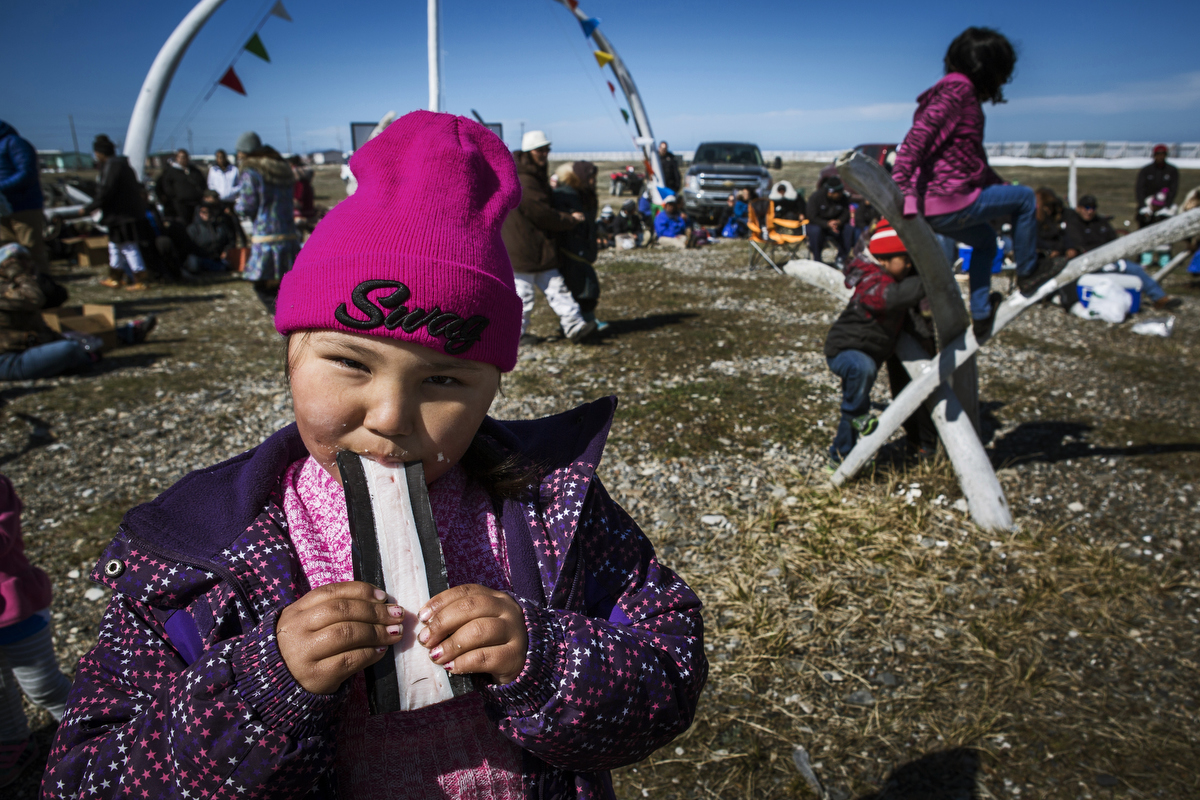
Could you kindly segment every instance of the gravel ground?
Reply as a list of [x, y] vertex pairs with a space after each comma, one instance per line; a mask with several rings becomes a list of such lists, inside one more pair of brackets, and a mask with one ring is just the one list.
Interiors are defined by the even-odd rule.
[[[1179, 797], [1200, 794], [1196, 729], [1197, 520], [1200, 509], [1200, 428], [1196, 423], [1198, 292], [1180, 279], [1168, 289], [1187, 298], [1172, 339], [1137, 337], [1124, 325], [1083, 322], [1049, 306], [1036, 307], [1002, 333], [979, 358], [985, 437], [1020, 528], [1010, 535], [990, 535], [973, 528], [947, 462], [908, 464], [898, 443], [882, 454], [876, 472], [834, 492], [819, 469], [835, 423], [839, 389], [820, 352], [824, 334], [840, 309], [825, 295], [767, 271], [748, 271], [743, 243], [685, 252], [642, 250], [601, 255], [601, 316], [613, 322], [611, 335], [588, 347], [567, 344], [546, 307], [539, 305], [533, 328], [549, 341], [524, 351], [492, 413], [512, 419], [547, 414], [611, 393], [622, 400], [600, 476], [705, 601], [711, 677], [693, 727], [682, 739], [616, 776], [620, 797], [806, 797], [821, 789], [834, 798], [976, 796]], [[136, 300], [98, 287], [88, 270], [60, 268], [77, 301], [118, 303], [118, 317], [158, 312], [161, 323], [148, 343], [116, 351], [92, 374], [3, 386], [0, 464], [27, 503], [24, 519], [29, 556], [52, 576], [57, 653], [68, 672], [93, 642], [107, 594], [85, 577], [125, 510], [152, 497], [188, 471], [240, 453], [292, 419], [278, 339], [248, 286], [232, 280], [198, 287], [158, 287]], [[44, 747], [54, 733], [48, 716], [29, 709]], [[10, 797], [35, 797], [36, 778], [30, 774]], [[887, 404], [886, 382], [879, 382], [873, 400]]]

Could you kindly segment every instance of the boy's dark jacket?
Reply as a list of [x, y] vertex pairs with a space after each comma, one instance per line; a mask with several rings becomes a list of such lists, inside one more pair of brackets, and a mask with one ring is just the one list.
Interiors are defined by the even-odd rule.
[[924, 298], [924, 288], [918, 276], [914, 274], [898, 282], [879, 265], [861, 258], [851, 261], [845, 269], [845, 286], [854, 290], [854, 294], [828, 333], [824, 348], [826, 358], [832, 358], [842, 351], [852, 349], [862, 351], [881, 364], [891, 356], [909, 310]]
[[[95, 648], [80, 660], [67, 711], [57, 733], [43, 781], [43, 797], [336, 797], [335, 730], [347, 687], [332, 695], [311, 695], [293, 679], [279, 653], [273, 632], [279, 611], [309, 589], [287, 533], [279, 483], [289, 465], [307, 455], [294, 424], [237, 458], [187, 476], [155, 500], [130, 511], [91, 576], [114, 590]], [[514, 593], [526, 616], [530, 642], [525, 670], [512, 684], [483, 688], [486, 707], [502, 733], [523, 748], [527, 798], [603, 798], [613, 796], [607, 770], [642, 759], [690, 726], [707, 673], [699, 600], [679, 577], [658, 563], [648, 540], [594, 476], [617, 402], [609, 397], [544, 420], [513, 422], [486, 420], [480, 431], [503, 451], [521, 451], [547, 468], [536, 501], [504, 501], [501, 512]], [[177, 625], [180, 610], [195, 620], [195, 625]]]

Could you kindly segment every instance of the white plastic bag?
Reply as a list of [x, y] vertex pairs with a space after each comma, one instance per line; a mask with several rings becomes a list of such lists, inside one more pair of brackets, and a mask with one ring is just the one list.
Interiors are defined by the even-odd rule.
[[1123, 322], [1132, 307], [1132, 297], [1117, 281], [1101, 275], [1090, 286], [1090, 297], [1086, 308], [1082, 314], [1072, 309], [1078, 316], [1090, 319], [1100, 319], [1114, 324]]
[[1131, 329], [1133, 333], [1145, 335], [1152, 335], [1164, 337], [1170, 337], [1173, 331], [1176, 319], [1173, 315], [1165, 318], [1156, 318], [1145, 320], [1134, 325]]

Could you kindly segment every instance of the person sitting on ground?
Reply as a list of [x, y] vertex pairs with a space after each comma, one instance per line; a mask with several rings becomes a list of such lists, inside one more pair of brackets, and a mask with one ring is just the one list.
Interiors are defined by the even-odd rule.
[[552, 207], [548, 171], [548, 159], [552, 143], [541, 130], [526, 131], [522, 139], [522, 149], [514, 154], [521, 191], [521, 202], [506, 218], [502, 227], [502, 237], [513, 267], [515, 287], [523, 305], [520, 345], [539, 344], [543, 339], [531, 333], [529, 327], [536, 297], [535, 288], [540, 288], [551, 308], [559, 318], [560, 325], [567, 338], [577, 344], [594, 332], [596, 325], [583, 319], [579, 307], [558, 269], [558, 254], [554, 244], [554, 235], [561, 231], [569, 231], [586, 220], [583, 212], [559, 212]]
[[196, 209], [202, 201], [202, 194], [208, 187], [208, 177], [191, 161], [187, 149], [178, 149], [174, 157], [163, 170], [155, 184], [155, 192], [163, 207], [164, 216], [178, 220], [185, 226], [191, 223]]
[[225, 252], [233, 246], [235, 240], [228, 226], [223, 224], [220, 219], [225, 216], [219, 202], [202, 204], [198, 207], [194, 220], [187, 228], [190, 244], [190, 251], [186, 259], [184, 268], [193, 275], [205, 272], [223, 272], [228, 270], [229, 266], [225, 259]]
[[45, 298], [37, 280], [37, 267], [29, 250], [18, 244], [12, 243], [0, 246], [0, 380], [22, 380], [51, 377], [69, 370], [88, 366], [100, 357], [97, 349], [94, 359], [88, 348], [78, 340], [61, 338], [46, 326], [41, 313]]
[[[902, 241], [886, 220], [880, 220], [869, 241], [868, 250], [871, 256], [851, 260], [845, 270], [845, 285], [855, 293], [828, 333], [823, 350], [829, 367], [842, 381], [841, 414], [836, 434], [829, 451], [830, 468], [834, 470], [852, 450], [859, 436], [872, 433], [878, 421], [869, 414], [871, 390], [881, 365], [893, 356], [897, 341], [910, 311], [926, 296], [920, 277], [913, 273], [913, 264]], [[921, 452], [931, 443], [925, 440], [932, 425], [931, 419], [927, 426], [918, 425], [925, 432], [915, 444]]]
[[984, 123], [983, 102], [1004, 103], [1003, 88], [1011, 79], [1017, 56], [1009, 40], [991, 28], [970, 27], [954, 39], [944, 56], [945, 77], [919, 97], [913, 124], [896, 155], [892, 176], [904, 196], [904, 216], [923, 214], [934, 231], [973, 247], [969, 270], [970, 310], [978, 340], [989, 336], [999, 298], [991, 292], [992, 269], [998, 245], [991, 219], [1013, 217], [1013, 243], [1019, 293], [1028, 297], [1057, 274], [1053, 269], [1061, 263], [1044, 259], [1040, 267], [1036, 249], [1037, 227], [1034, 192], [1028, 187], [1008, 184], [989, 166], [983, 144]]
[[[1152, 151], [1153, 161], [1142, 168], [1136, 177], [1135, 190], [1139, 228], [1152, 224], [1159, 220], [1154, 213], [1155, 208], [1168, 208], [1174, 204], [1179, 188], [1179, 171], [1175, 166], [1167, 162], [1168, 148], [1165, 144], [1157, 144]], [[1157, 197], [1157, 205], [1150, 202]]]
[[[1080, 198], [1075, 209], [1063, 211], [1067, 237], [1080, 253], [1085, 253], [1116, 239], [1117, 234], [1109, 222], [1111, 218], [1098, 215], [1096, 198], [1090, 194]], [[1174, 309], [1183, 304], [1180, 298], [1168, 295], [1158, 282], [1138, 263], [1123, 258], [1099, 268], [1101, 273], [1121, 273], [1136, 276], [1142, 283], [1142, 293], [1156, 310]], [[1066, 300], [1074, 302], [1072, 286]]]
[[687, 245], [690, 222], [685, 214], [681, 213], [678, 209], [678, 203], [674, 194], [662, 195], [662, 208], [655, 217], [654, 223], [657, 242], [670, 248], [681, 249]]
[[1035, 216], [1038, 222], [1037, 237], [1037, 246], [1039, 257], [1054, 258], [1073, 258], [1080, 252], [1068, 236], [1066, 223], [1063, 218], [1063, 202], [1051, 188], [1041, 187], [1035, 191]]
[[611, 205], [606, 205], [601, 209], [599, 217], [596, 222], [597, 240], [597, 246], [601, 249], [612, 247], [617, 233], [618, 219]]
[[[50, 377], [89, 366], [99, 360], [103, 341], [98, 337], [69, 331], [61, 335], [51, 330], [46, 324], [42, 315], [45, 299], [39, 283], [37, 267], [29, 250], [19, 244], [0, 245], [0, 380], [27, 380]], [[125, 344], [142, 342], [156, 324], [156, 317], [149, 315], [143, 319], [121, 323], [116, 332], [118, 341]]]
[[617, 235], [628, 235], [634, 237], [635, 246], [641, 246], [646, 227], [643, 217], [638, 210], [637, 203], [631, 199], [623, 203], [617, 215]]
[[217, 193], [221, 202], [232, 205], [236, 200], [239, 177], [239, 170], [237, 166], [229, 161], [227, 152], [219, 148], [215, 153], [215, 163], [209, 167], [207, 178], [207, 188]]
[[804, 216], [806, 201], [802, 194], [788, 180], [781, 180], [775, 184], [768, 197], [774, 204], [774, 216], [778, 219], [793, 220], [798, 221]]
[[809, 222], [806, 228], [809, 249], [813, 260], [824, 263], [822, 253], [826, 242], [833, 244], [837, 252], [836, 262], [839, 269], [843, 267], [854, 244], [854, 231], [850, 223], [850, 201], [840, 177], [832, 177], [827, 179], [807, 201], [807, 217]]
[[139, 249], [149, 269], [158, 274], [161, 279], [167, 282], [179, 282], [191, 279], [182, 271], [183, 253], [187, 252], [189, 244], [185, 229], [178, 225], [168, 225], [162, 217], [157, 207], [150, 201], [147, 188], [143, 184], [141, 188], [143, 203], [146, 209], [144, 217], [146, 225], [142, 232], [146, 238], [139, 241]]
[[146, 207], [143, 198], [143, 189], [126, 157], [115, 155], [115, 145], [107, 135], [96, 135], [93, 145], [93, 156], [99, 172], [96, 197], [79, 212], [85, 215], [101, 210], [100, 224], [108, 229], [109, 277], [100, 281], [101, 285], [116, 289], [124, 284], [127, 290], [145, 290], [145, 264], [139, 246], [139, 241], [149, 240], [148, 225], [145, 218]]
[[855, 240], [856, 246], [863, 234], [869, 230], [881, 219], [881, 215], [868, 199], [864, 198], [851, 204], [851, 224], [855, 231]]

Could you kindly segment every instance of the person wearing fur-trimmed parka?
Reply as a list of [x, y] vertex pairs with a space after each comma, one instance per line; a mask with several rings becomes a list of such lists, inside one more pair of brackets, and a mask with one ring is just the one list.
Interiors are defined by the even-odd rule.
[[[275, 321], [288, 343], [287, 366], [297, 420], [242, 456], [187, 476], [160, 497], [130, 511], [91, 576], [114, 590], [97, 645], [78, 664], [75, 684], [42, 781], [43, 798], [88, 797], [429, 798], [613, 798], [608, 770], [643, 759], [690, 726], [707, 673], [699, 600], [679, 576], [659, 563], [649, 539], [607, 493], [596, 473], [617, 401], [608, 397], [541, 421], [497, 422], [486, 415], [504, 373], [515, 367], [522, 312], [499, 227], [521, 196], [515, 166], [501, 140], [466, 118], [421, 111], [406, 115], [355, 153], [351, 165], [360, 187], [319, 223], [281, 287]], [[384, 464], [421, 461], [450, 587], [418, 608], [402, 608], [377, 588], [352, 578], [350, 523], [336, 456], [344, 450]], [[472, 676], [477, 690], [418, 710], [370, 715], [363, 671], [404, 640], [451, 674]]]
[[256, 293], [269, 311], [274, 311], [274, 299], [283, 276], [292, 268], [299, 249], [299, 241], [294, 222], [294, 195], [295, 175], [290, 165], [269, 145], [263, 145], [256, 133], [247, 132], [238, 138], [237, 147], [240, 177], [235, 209], [238, 214], [253, 220], [253, 232], [250, 238], [251, 251], [243, 277], [254, 282]]

